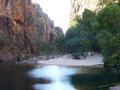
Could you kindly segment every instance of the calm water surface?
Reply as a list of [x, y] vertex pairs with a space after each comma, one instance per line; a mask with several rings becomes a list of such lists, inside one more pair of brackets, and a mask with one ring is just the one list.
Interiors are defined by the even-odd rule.
[[114, 83], [118, 83], [120, 82], [120, 78], [110, 73], [109, 69], [107, 69], [100, 67], [76, 67], [58, 66], [51, 66], [33, 65], [21, 65], [11, 64], [1, 63], [0, 66], [0, 90], [108, 90], [108, 86], [113, 84]]

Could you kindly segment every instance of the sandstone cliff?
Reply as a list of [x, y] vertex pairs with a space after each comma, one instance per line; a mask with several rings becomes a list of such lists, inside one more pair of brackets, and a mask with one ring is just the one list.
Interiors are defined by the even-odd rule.
[[36, 25], [38, 35], [40, 38], [40, 40], [42, 40], [46, 42], [49, 42], [50, 40], [50, 35], [53, 34], [53, 40], [55, 40], [57, 36], [56, 31], [55, 33], [55, 29], [54, 22], [51, 20], [50, 19], [47, 14], [45, 14], [42, 10], [42, 9], [38, 4], [34, 4], [33, 6], [34, 8], [35, 14], [34, 18]]
[[85, 10], [85, 9], [90, 10], [94, 12], [97, 12], [107, 5], [109, 3], [115, 3], [119, 1], [120, 0], [71, 0], [71, 20], [72, 18], [72, 17], [76, 14], [81, 16], [82, 19], [82, 16], [82, 15]]
[[35, 24], [33, 18], [33, 13], [32, 4], [30, 0], [1, 0], [0, 3], [0, 30], [2, 36], [4, 36], [0, 38], [0, 47], [1, 45], [0, 52], [0, 59], [7, 60], [13, 60], [17, 58], [19, 56], [24, 54], [37, 53], [37, 49], [35, 49], [35, 48], [37, 44], [36, 32], [35, 29], [36, 29]]
[[58, 27], [55, 27], [55, 31], [58, 37], [58, 35], [63, 35], [63, 31], [62, 28]]
[[76, 14], [80, 15], [82, 18], [82, 15], [86, 8], [87, 9], [92, 11], [96, 11], [100, 8], [99, 4], [99, 0], [71, 0], [71, 15]]
[[18, 60], [22, 57], [29, 56], [33, 54], [36, 54], [40, 52], [40, 44], [41, 40], [46, 41], [44, 42], [49, 42], [50, 38], [51, 40], [51, 34], [52, 36], [53, 43], [57, 36], [57, 35], [55, 31], [54, 22], [50, 20], [48, 16], [44, 13], [43, 14], [41, 7], [40, 9], [39, 5], [33, 5], [31, 2], [31, 0], [0, 0], [0, 60]]

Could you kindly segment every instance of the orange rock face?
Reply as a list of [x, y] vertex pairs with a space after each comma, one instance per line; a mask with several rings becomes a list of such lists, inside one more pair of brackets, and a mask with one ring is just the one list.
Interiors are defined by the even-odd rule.
[[1, 31], [0, 38], [0, 47], [1, 45], [0, 52], [0, 59], [5, 60], [15, 60], [22, 55], [34, 53], [37, 53], [36, 49], [35, 51], [35, 47], [37, 47], [36, 29], [35, 23], [33, 21], [33, 13], [32, 4], [30, 0], [0, 0], [0, 33]]
[[31, 16], [33, 11], [32, 8], [32, 4], [30, 0], [1, 0], [0, 3], [0, 15], [3, 16], [9, 17], [11, 19], [17, 22], [18, 23], [23, 24], [28, 14], [28, 16]]
[[0, 37], [0, 43], [1, 47], [0, 52], [0, 59], [7, 60], [15, 60], [22, 55], [26, 54], [37, 53], [36, 49], [35, 51], [35, 47], [37, 47], [36, 29], [35, 22], [34, 24], [33, 11], [32, 4], [30, 0], [1, 0], [0, 3], [0, 28], [1, 36], [3, 36], [4, 37]]
[[53, 43], [58, 35], [56, 34], [54, 24], [44, 12], [43, 14], [41, 7], [40, 9], [39, 5], [32, 5], [31, 0], [0, 0], [0, 60], [19, 60], [20, 58], [24, 58], [25, 56], [29, 56], [32, 54], [36, 54], [40, 52], [40, 41], [42, 40], [46, 42], [52, 41]]

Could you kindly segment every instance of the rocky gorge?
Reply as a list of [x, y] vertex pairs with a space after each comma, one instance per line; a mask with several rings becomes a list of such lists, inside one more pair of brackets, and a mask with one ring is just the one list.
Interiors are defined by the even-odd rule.
[[[120, 9], [119, 4], [115, 3], [107, 6], [108, 11], [105, 10], [100, 20], [104, 20], [106, 18], [104, 22], [108, 23], [107, 27], [115, 28], [116, 29], [110, 30], [115, 33], [114, 35], [109, 30], [110, 29], [105, 28], [99, 29], [98, 26], [104, 25], [104, 23], [99, 24], [99, 20], [95, 19], [95, 16], [98, 16], [100, 10], [107, 4], [117, 0], [71, 0], [71, 19], [74, 19], [74, 15], [78, 16], [76, 21], [79, 21], [72, 26], [68, 30], [73, 31], [63, 36], [63, 30], [59, 27], [55, 27], [54, 21], [50, 19], [48, 15], [44, 13], [40, 5], [32, 3], [31, 0], [0, 0], [0, 74], [0, 90], [14, 90], [12, 89], [19, 90], [17, 89], [24, 90], [34, 90], [32, 89], [40, 90], [41, 88], [47, 90], [56, 90], [56, 88], [62, 90], [82, 90], [80, 89], [86, 90], [90, 89], [95, 90], [101, 89], [102, 90], [119, 90], [120, 86], [120, 78], [117, 72], [120, 68], [116, 69], [114, 67], [106, 68], [103, 67], [105, 62], [104, 55], [101, 55], [99, 51], [94, 51], [96, 45], [96, 35], [100, 34], [93, 34], [93, 30], [96, 29], [92, 27], [93, 24], [98, 25], [97, 27], [98, 30], [108, 30], [110, 37], [106, 40], [102, 38], [102, 42], [98, 44], [101, 44], [105, 40], [108, 42], [108, 46], [110, 46], [108, 49], [108, 53], [114, 50], [118, 51], [118, 52], [113, 53], [113, 57], [108, 59], [113, 61], [109, 64], [120, 65], [120, 63], [114, 60], [120, 61], [120, 55], [119, 48], [116, 50], [115, 47], [119, 47], [119, 39], [120, 34], [119, 29], [119, 17]], [[45, 46], [44, 49], [53, 51], [56, 50], [55, 54], [53, 55], [45, 53], [42, 52], [43, 48], [42, 46]], [[103, 3], [98, 1], [108, 1]], [[106, 33], [102, 33], [105, 37]], [[89, 13], [83, 13], [87, 11]], [[77, 59], [73, 58], [77, 56]], [[111, 87], [115, 85], [119, 86]], [[52, 48], [49, 47], [51, 44]], [[110, 12], [106, 14], [109, 10]], [[95, 42], [90, 42], [94, 40]], [[112, 35], [114, 36], [111, 39]], [[110, 53], [109, 56], [112, 56]], [[112, 17], [108, 17], [112, 15]], [[115, 30], [119, 30], [114, 32]], [[114, 43], [111, 41], [115, 41]], [[95, 32], [98, 33], [99, 31]], [[92, 47], [90, 46], [95, 45]], [[106, 54], [107, 52], [103, 53]], [[13, 62], [14, 63], [8, 63]]]

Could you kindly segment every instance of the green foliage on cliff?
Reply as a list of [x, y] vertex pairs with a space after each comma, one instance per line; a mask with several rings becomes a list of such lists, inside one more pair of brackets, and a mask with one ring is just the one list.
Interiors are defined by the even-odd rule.
[[100, 5], [106, 5], [110, 3], [118, 2], [120, 0], [98, 0], [100, 1]]
[[78, 21], [77, 20], [81, 17], [79, 15], [75, 14], [73, 14], [72, 16], [72, 20], [71, 18], [69, 26], [72, 27], [73, 26], [74, 27], [77, 23], [78, 25]]

